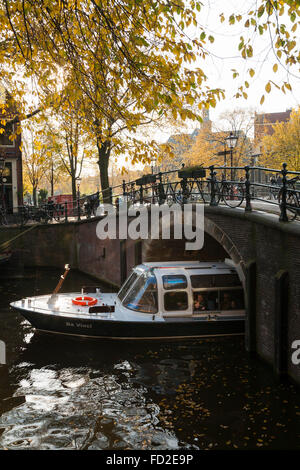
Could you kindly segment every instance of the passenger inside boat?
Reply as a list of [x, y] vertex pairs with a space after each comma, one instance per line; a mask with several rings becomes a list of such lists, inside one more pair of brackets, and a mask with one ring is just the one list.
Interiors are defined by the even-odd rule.
[[194, 292], [194, 312], [198, 312], [210, 310], [214, 310], [218, 309], [218, 291], [213, 291], [209, 292]]
[[239, 310], [244, 308], [243, 290], [239, 289], [234, 290], [226, 291], [219, 290], [194, 292], [194, 298], [193, 296], [194, 304], [194, 308], [193, 309], [194, 313], [197, 313], [205, 311], [222, 310]]
[[207, 310], [207, 304], [206, 300], [202, 294], [198, 294], [196, 293], [194, 297], [194, 310], [196, 311]]

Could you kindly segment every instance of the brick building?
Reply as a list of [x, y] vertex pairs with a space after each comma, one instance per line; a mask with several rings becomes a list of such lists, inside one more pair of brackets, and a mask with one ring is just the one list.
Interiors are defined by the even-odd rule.
[[278, 122], [286, 122], [290, 120], [291, 110], [292, 109], [288, 109], [284, 112], [280, 112], [270, 113], [259, 114], [255, 113], [254, 126], [254, 136], [255, 142], [260, 142], [262, 138], [266, 135], [272, 135], [274, 131], [273, 130], [273, 126]]
[[[3, 199], [7, 212], [11, 213], [17, 211], [18, 206], [23, 205], [23, 191], [22, 168], [22, 153], [20, 149], [21, 143], [21, 133], [13, 140], [8, 139], [15, 131], [16, 124], [6, 124], [5, 132], [0, 134], [0, 153], [5, 159], [5, 168], [2, 175], [2, 182], [0, 190], [1, 194], [1, 199]], [[0, 105], [11, 103], [8, 108], [5, 114], [5, 119], [11, 119], [16, 116], [17, 112], [6, 89], [0, 85]]]

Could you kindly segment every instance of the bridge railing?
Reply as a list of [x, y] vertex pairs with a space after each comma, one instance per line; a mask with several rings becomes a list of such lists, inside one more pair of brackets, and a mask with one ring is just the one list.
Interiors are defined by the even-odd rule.
[[[125, 203], [129, 206], [144, 204], [185, 204], [190, 202], [208, 204], [212, 206], [224, 205], [233, 208], [241, 208], [247, 212], [257, 208], [261, 211], [277, 213], [280, 221], [286, 222], [294, 220], [300, 215], [300, 172], [294, 171], [289, 171], [285, 162], [280, 169], [267, 168], [254, 166], [212, 166], [208, 167], [200, 166], [189, 168], [184, 167], [174, 170], [145, 175], [133, 181], [126, 181], [102, 191], [58, 204], [50, 202], [39, 207], [27, 206], [19, 207], [15, 216], [18, 224], [22, 225], [29, 223], [67, 222], [90, 218], [103, 213], [103, 203], [112, 203], [118, 211], [120, 203]], [[5, 223], [4, 218], [0, 214], [0, 225]], [[263, 178], [257, 178], [257, 173], [263, 174]]]

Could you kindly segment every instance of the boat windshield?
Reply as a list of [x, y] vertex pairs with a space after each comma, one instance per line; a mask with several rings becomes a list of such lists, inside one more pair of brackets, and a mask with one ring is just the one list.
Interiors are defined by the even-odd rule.
[[118, 294], [118, 297], [122, 302], [129, 290], [132, 286], [138, 277], [140, 275], [134, 271], [133, 271], [122, 286]]
[[126, 296], [123, 305], [128, 308], [139, 312], [148, 313], [152, 314], [157, 313], [158, 309], [157, 282], [155, 275], [150, 271], [146, 271], [140, 275], [140, 276]]

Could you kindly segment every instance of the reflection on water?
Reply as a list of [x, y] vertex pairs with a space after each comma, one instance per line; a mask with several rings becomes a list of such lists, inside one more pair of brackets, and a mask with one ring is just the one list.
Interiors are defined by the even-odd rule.
[[[242, 338], [234, 338], [179, 342], [129, 342], [91, 341], [37, 334], [19, 314], [9, 309], [8, 305], [11, 300], [32, 294], [49, 292], [56, 284], [59, 273], [49, 270], [26, 271], [24, 279], [1, 281], [0, 336], [7, 344], [8, 366], [0, 366], [0, 448], [15, 449], [224, 449], [282, 448], [296, 449], [299, 444], [299, 396], [293, 384], [276, 384], [268, 367], [248, 357], [244, 351]], [[77, 273], [71, 273], [64, 287], [65, 291], [78, 290], [81, 284], [92, 282]]]

